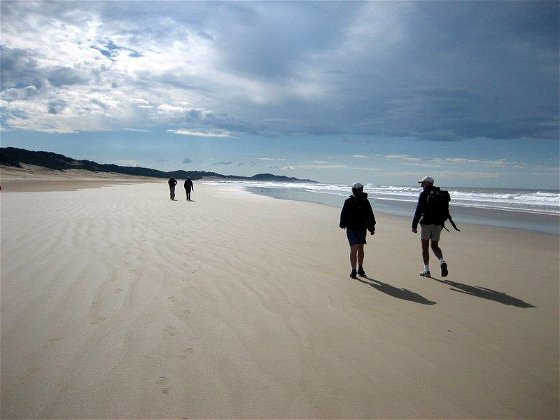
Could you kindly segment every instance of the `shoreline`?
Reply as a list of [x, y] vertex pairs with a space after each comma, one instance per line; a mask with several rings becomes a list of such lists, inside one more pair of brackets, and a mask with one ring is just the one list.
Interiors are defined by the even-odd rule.
[[[83, 170], [70, 170], [60, 171], [26, 165], [25, 168], [0, 167], [0, 192], [31, 192], [72, 191], [89, 188], [96, 188], [122, 184], [166, 183], [166, 179], [159, 178], [132, 176], [114, 173], [94, 172]], [[533, 232], [556, 236], [560, 236], [560, 217], [551, 215], [536, 215], [522, 212], [468, 208], [452, 205], [451, 210], [452, 215], [459, 228], [463, 226], [483, 226], [517, 230], [523, 232]], [[282, 200], [313, 203], [332, 208], [341, 208], [345, 197], [336, 195], [304, 192], [277, 188], [269, 188], [241, 186], [241, 189], [250, 193]], [[410, 221], [414, 212], [415, 203], [399, 202], [388, 204], [389, 200], [370, 198], [373, 203], [374, 213], [387, 215], [405, 219]], [[195, 182], [211, 184], [235, 186], [235, 184], [225, 184], [220, 180], [209, 178], [204, 178]], [[179, 185], [176, 190], [180, 196], [183, 188]], [[453, 233], [454, 229], [446, 222], [446, 227]]]
[[[509, 228], [524, 231], [535, 232], [560, 236], [560, 217], [552, 215], [533, 214], [513, 211], [481, 209], [456, 206], [451, 204], [451, 213], [459, 228], [463, 225], [475, 225], [493, 227]], [[301, 191], [286, 190], [277, 188], [242, 187], [247, 191], [253, 194], [271, 197], [275, 199], [314, 203], [340, 209], [346, 197], [322, 193], [309, 193]], [[401, 202], [370, 198], [375, 214], [381, 213], [412, 220], [415, 209], [416, 202]], [[453, 230], [448, 221], [446, 227]]]
[[441, 244], [451, 272], [447, 278], [420, 279], [421, 260], [419, 240], [402, 218], [379, 214], [377, 234], [367, 238], [365, 267], [368, 277], [349, 280], [348, 246], [344, 232], [338, 228], [338, 209], [302, 202], [274, 200], [233, 187], [196, 181], [192, 202], [169, 200], [167, 185], [149, 182], [37, 194], [23, 192], [2, 194], [1, 394], [3, 418], [449, 418], [558, 418], [558, 241], [550, 235], [474, 225], [455, 235], [445, 235]]

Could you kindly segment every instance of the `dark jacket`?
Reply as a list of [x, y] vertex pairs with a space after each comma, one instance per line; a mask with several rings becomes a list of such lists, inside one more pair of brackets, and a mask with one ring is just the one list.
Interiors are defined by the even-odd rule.
[[427, 197], [431, 191], [439, 191], [441, 188], [432, 186], [428, 189], [424, 190], [420, 193], [415, 213], [413, 219], [412, 224], [412, 228], [416, 229], [419, 223], [422, 225], [436, 224], [437, 225], [444, 225], [445, 220], [441, 220], [441, 216], [437, 216], [429, 213], [427, 210]]
[[174, 178], [170, 178], [168, 181], [169, 186], [173, 188], [174, 188], [177, 183], [177, 182]]
[[194, 187], [192, 181], [190, 179], [186, 179], [184, 183], [184, 188], [188, 191], [194, 190]]
[[367, 229], [371, 231], [375, 228], [376, 221], [370, 202], [369, 202], [367, 193], [360, 193], [356, 195], [353, 195], [346, 199], [341, 212], [339, 224], [340, 228], [349, 228], [355, 230], [360, 230]]

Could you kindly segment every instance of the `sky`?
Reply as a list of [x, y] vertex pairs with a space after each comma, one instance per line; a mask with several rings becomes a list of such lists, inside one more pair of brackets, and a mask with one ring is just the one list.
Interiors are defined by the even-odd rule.
[[265, 172], [332, 183], [348, 184], [356, 181], [378, 185], [413, 185], [426, 174], [435, 178], [436, 185], [552, 189], [559, 188], [559, 1], [372, 1], [368, 2], [152, 1], [1, 1], [0, 43], [1, 72], [0, 145], [56, 152], [78, 159], [165, 170], [200, 170], [247, 176]]

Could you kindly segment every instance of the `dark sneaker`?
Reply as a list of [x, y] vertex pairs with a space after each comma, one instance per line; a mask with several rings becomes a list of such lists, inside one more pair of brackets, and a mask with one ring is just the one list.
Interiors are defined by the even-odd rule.
[[448, 274], [447, 264], [444, 261], [441, 265], [441, 273], [442, 277], [446, 277]]
[[420, 276], [425, 277], [431, 277], [431, 275], [430, 271], [422, 271], [424, 272], [419, 273]]
[[355, 269], [353, 269], [350, 274], [350, 277], [354, 279], [358, 278], [357, 277], [357, 273]]
[[362, 267], [359, 267], [357, 273], [358, 275], [362, 277], [366, 277], [366, 274]]

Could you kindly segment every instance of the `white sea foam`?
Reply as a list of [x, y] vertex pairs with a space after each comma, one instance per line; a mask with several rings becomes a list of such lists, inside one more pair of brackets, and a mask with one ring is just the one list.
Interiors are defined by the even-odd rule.
[[[444, 188], [450, 192], [452, 206], [509, 211], [560, 216], [560, 195], [559, 191], [533, 190], [524, 190], [476, 188]], [[267, 189], [277, 189], [342, 196], [349, 196], [351, 187], [344, 184], [300, 183], [245, 181], [222, 181], [223, 183], [234, 184], [244, 187]], [[367, 184], [363, 188], [372, 200], [410, 202], [416, 202], [421, 189], [417, 187], [390, 186], [378, 186]]]

